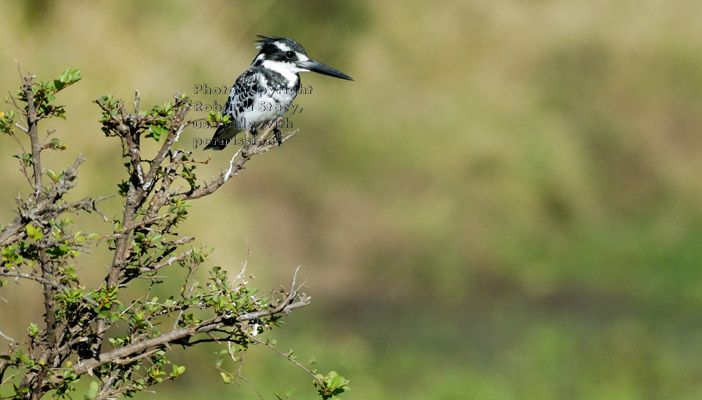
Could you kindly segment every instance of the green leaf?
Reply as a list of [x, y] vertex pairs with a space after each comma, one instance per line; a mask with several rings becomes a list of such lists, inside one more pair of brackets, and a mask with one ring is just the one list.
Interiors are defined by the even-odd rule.
[[54, 170], [48, 169], [46, 171], [47, 175], [51, 178], [54, 183], [57, 183], [61, 178], [63, 174], [63, 172], [58, 173], [58, 174], [53, 171]]
[[66, 84], [70, 84], [74, 83], [78, 81], [82, 78], [82, 69], [74, 69], [68, 68], [62, 72], [58, 80], [54, 80], [54, 84], [57, 90], [61, 90], [56, 84], [57, 81], [63, 84], [61, 87], [65, 86]]
[[39, 329], [36, 323], [30, 323], [27, 329], [28, 333], [29, 336], [33, 338], [37, 336], [39, 332]]
[[179, 366], [175, 364], [172, 364], [172, 373], [169, 375], [172, 377], [177, 377], [185, 372], [186, 368], [185, 366]]
[[337, 375], [330, 380], [329, 387], [333, 390], [339, 387], [341, 383], [341, 377]]
[[72, 69], [68, 68], [62, 72], [59, 78], [59, 81], [63, 83], [64, 83], [68, 82], [71, 71], [71, 70]]
[[60, 140], [57, 138], [52, 138], [48, 144], [47, 143], [47, 148], [55, 150], [66, 150], [68, 146], [63, 144], [61, 144]]
[[92, 381], [89, 386], [89, 388], [85, 395], [85, 399], [87, 400], [91, 400], [96, 398], [98, 394], [99, 387], [97, 382], [96, 381]]
[[42, 238], [44, 236], [40, 228], [35, 227], [30, 223], [31, 224], [27, 224], [26, 229], [27, 234], [31, 239], [38, 240]]
[[70, 83], [74, 83], [82, 79], [82, 69], [78, 68], [79, 69], [75, 69], [71, 70], [69, 77], [69, 81]]
[[161, 126], [160, 126], [153, 125], [149, 126], [149, 133], [144, 136], [149, 137], [153, 137], [156, 141], [160, 141], [160, 139], [162, 135], [166, 135], [169, 131], [167, 129]]
[[124, 181], [124, 179], [120, 184], [116, 185], [118, 186], [118, 194], [123, 197], [127, 197], [130, 185], [131, 184], [127, 181]]
[[8, 134], [12, 134], [14, 130], [14, 111], [10, 111], [6, 114], [0, 111], [0, 132]]

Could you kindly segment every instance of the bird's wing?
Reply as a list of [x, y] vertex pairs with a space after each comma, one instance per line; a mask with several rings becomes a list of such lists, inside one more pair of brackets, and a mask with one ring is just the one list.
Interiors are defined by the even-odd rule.
[[204, 149], [221, 150], [227, 146], [231, 140], [238, 132], [242, 130], [238, 120], [240, 115], [243, 114], [246, 109], [250, 109], [254, 103], [260, 87], [258, 74], [255, 67], [251, 67], [238, 77], [231, 89], [225, 105], [223, 114], [230, 116], [231, 122], [228, 124], [222, 124], [218, 126], [210, 142]]
[[260, 86], [260, 75], [257, 70], [257, 67], [251, 67], [238, 77], [231, 90], [225, 106], [224, 113], [230, 115], [233, 121], [247, 109], [249, 109], [253, 106], [259, 91]]

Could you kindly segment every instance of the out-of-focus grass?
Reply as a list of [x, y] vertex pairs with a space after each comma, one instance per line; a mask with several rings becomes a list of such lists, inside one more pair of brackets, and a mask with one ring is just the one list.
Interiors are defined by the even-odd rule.
[[[353, 381], [349, 399], [592, 399], [697, 398], [701, 394], [699, 350], [702, 345], [700, 316], [701, 213], [702, 127], [702, 29], [697, 22], [702, 4], [691, 0], [669, 2], [623, 1], [459, 1], [437, 4], [360, 2], [341, 4], [313, 1], [256, 4], [223, 2], [205, 5], [185, 2], [81, 2], [79, 8], [39, 1], [40, 19], [19, 2], [6, 4], [0, 18], [0, 73], [3, 91], [18, 85], [12, 58], [20, 59], [22, 67], [47, 78], [68, 66], [84, 68], [86, 79], [65, 94], [69, 120], [57, 122], [58, 134], [72, 146], [56, 163], [82, 152], [88, 155], [78, 193], [111, 192], [119, 165], [119, 144], [103, 139], [96, 126], [97, 110], [89, 101], [109, 91], [128, 99], [136, 87], [143, 94], [142, 105], [161, 102], [177, 91], [193, 92], [194, 83], [230, 84], [255, 55], [251, 42], [257, 33], [295, 37], [307, 47], [310, 55], [355, 77], [354, 83], [304, 73], [303, 84], [313, 86], [314, 94], [298, 97], [304, 113], [292, 117], [301, 133], [284, 147], [255, 162], [222, 192], [195, 205], [189, 225], [200, 241], [217, 246], [213, 262], [236, 270], [249, 245], [255, 255], [250, 264], [263, 288], [285, 281], [297, 263], [308, 277], [314, 305], [296, 313], [279, 333], [281, 346], [295, 348], [303, 361], [315, 355], [321, 370], [336, 369]], [[207, 350], [186, 358], [189, 369], [181, 382], [158, 389], [159, 395], [200, 398], [235, 396], [256, 398], [252, 391], [211, 384], [219, 379]], [[259, 349], [250, 356], [245, 370], [268, 398], [294, 384], [299, 399], [312, 396], [308, 378]], [[1, 204], [10, 204], [23, 181], [7, 173]], [[228, 155], [219, 153], [200, 171], [205, 179], [228, 163]], [[104, 260], [98, 251], [82, 268], [98, 278]], [[16, 331], [23, 331], [26, 317], [0, 306], [1, 320], [22, 320]], [[1, 166], [14, 172], [11, 146], [3, 143]], [[198, 95], [196, 100], [224, 102], [224, 96]], [[191, 130], [186, 138], [207, 137], [211, 132]], [[8, 207], [1, 207], [2, 220], [11, 218]]]

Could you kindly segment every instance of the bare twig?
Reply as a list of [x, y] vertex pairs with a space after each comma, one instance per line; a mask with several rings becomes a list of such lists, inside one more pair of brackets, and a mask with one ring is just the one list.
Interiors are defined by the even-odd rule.
[[174, 263], [176, 263], [186, 258], [192, 254], [192, 250], [188, 250], [176, 256], [169, 257], [171, 258], [155, 265], [147, 267], [143, 267], [139, 270], [144, 273], [158, 271], [158, 270]]
[[242, 329], [241, 332], [250, 340], [258, 344], [263, 345], [271, 349], [279, 355], [285, 358], [292, 363], [310, 375], [317, 383], [320, 387], [324, 387], [324, 383], [317, 377], [315, 373], [303, 364], [298, 361], [289, 354], [285, 353], [281, 351], [271, 343], [259, 339]]
[[243, 375], [242, 370], [245, 358], [245, 352], [242, 353], [239, 360], [237, 360], [231, 347], [231, 342], [227, 343], [228, 349], [228, 353], [230, 357], [235, 364], [237, 363], [240, 365], [237, 369], [237, 373], [238, 379], [243, 380], [256, 394], [260, 400], [264, 399], [262, 395], [253, 383], [247, 378]]
[[0, 336], [11, 343], [15, 343], [15, 340], [11, 337], [8, 336], [1, 331], [0, 332]]
[[151, 218], [143, 220], [130, 224], [128, 228], [124, 229], [124, 227], [120, 232], [103, 236], [98, 239], [102, 240], [115, 239], [130, 234], [133, 230], [152, 225], [157, 222], [165, 219], [169, 217], [168, 213]]

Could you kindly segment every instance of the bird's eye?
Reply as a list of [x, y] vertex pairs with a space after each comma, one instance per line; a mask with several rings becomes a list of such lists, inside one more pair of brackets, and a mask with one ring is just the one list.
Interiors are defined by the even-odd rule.
[[286, 53], [286, 57], [290, 59], [294, 58], [295, 54], [293, 51], [289, 51], [287, 52]]

